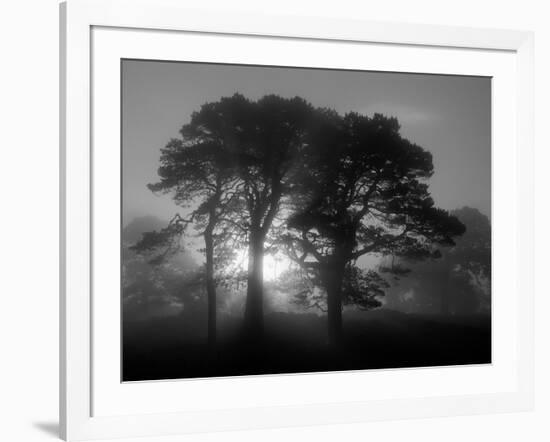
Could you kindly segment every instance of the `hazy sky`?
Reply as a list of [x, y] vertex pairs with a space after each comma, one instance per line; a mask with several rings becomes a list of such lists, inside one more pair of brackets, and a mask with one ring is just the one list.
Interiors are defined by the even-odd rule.
[[189, 121], [192, 112], [199, 109], [202, 104], [238, 92], [251, 99], [257, 99], [264, 95], [273, 93], [286, 97], [301, 96], [315, 106], [330, 107], [341, 113], [356, 111], [370, 115], [375, 112], [397, 117], [402, 127], [401, 133], [406, 138], [430, 151], [433, 155], [435, 173], [428, 183], [437, 206], [450, 210], [466, 205], [477, 208], [490, 217], [491, 197], [491, 84], [489, 78], [303, 69], [160, 62], [159, 61], [123, 61], [122, 73], [123, 189], [123, 225], [127, 224], [133, 217], [151, 214], [167, 220], [178, 210], [167, 196], [155, 196], [145, 186], [156, 181], [160, 150], [171, 138], [178, 137], [181, 126]]

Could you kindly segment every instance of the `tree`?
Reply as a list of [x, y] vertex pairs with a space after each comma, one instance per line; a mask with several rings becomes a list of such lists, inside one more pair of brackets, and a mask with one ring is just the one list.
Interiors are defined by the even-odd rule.
[[[144, 236], [135, 249], [148, 250], [162, 246], [167, 246], [159, 258], [170, 251], [170, 245], [182, 235], [190, 223], [203, 235], [205, 259], [205, 281], [208, 303], [208, 338], [211, 348], [216, 344], [216, 280], [215, 275], [216, 249], [228, 236], [233, 230], [227, 227], [226, 215], [232, 211], [232, 206], [237, 203], [235, 190], [237, 186], [234, 171], [234, 157], [228, 152], [226, 135], [221, 128], [203, 126], [203, 115], [210, 112], [214, 105], [205, 103], [200, 112], [193, 113], [190, 123], [180, 129], [181, 138], [173, 139], [161, 150], [160, 165], [158, 172], [161, 181], [148, 186], [151, 191], [169, 193], [177, 204], [190, 212], [187, 219], [177, 214], [167, 227], [159, 232], [150, 232]], [[220, 251], [219, 256], [224, 256]]]
[[[288, 254], [304, 268], [316, 274], [326, 294], [329, 340], [334, 345], [342, 339], [342, 305], [347, 283], [347, 273], [358, 273], [356, 261], [366, 254], [392, 254], [417, 259], [439, 256], [434, 244], [454, 245], [453, 237], [464, 233], [464, 226], [447, 212], [435, 207], [425, 182], [433, 173], [432, 157], [429, 152], [405, 139], [399, 133], [400, 127], [396, 119], [377, 114], [372, 117], [349, 113], [342, 117], [331, 111], [319, 112], [317, 127], [309, 134], [308, 147], [302, 159], [302, 173], [296, 183], [299, 195], [287, 223], [290, 232], [285, 238]], [[354, 284], [362, 290], [361, 284]]]
[[466, 226], [466, 232], [456, 243], [449, 253], [449, 256], [453, 264], [453, 270], [464, 274], [467, 284], [478, 294], [477, 311], [488, 311], [490, 307], [491, 259], [491, 227], [489, 219], [478, 210], [474, 208], [465, 207], [450, 212], [455, 216]]
[[287, 99], [273, 95], [267, 95], [257, 101], [251, 101], [238, 94], [204, 106], [194, 116], [192, 124], [196, 129], [193, 135], [198, 139], [215, 134], [223, 151], [223, 158], [230, 157], [232, 177], [237, 183], [232, 189], [236, 197], [231, 213], [227, 213], [226, 222], [245, 234], [248, 251], [248, 268], [245, 313], [245, 325], [251, 338], [261, 336], [263, 325], [263, 263], [266, 239], [280, 208], [281, 201], [292, 192], [292, 184], [295, 171], [300, 167], [299, 158], [304, 147], [304, 136], [313, 110], [310, 105], [298, 97]]
[[491, 226], [488, 218], [476, 209], [468, 207], [452, 210], [451, 214], [459, 219], [465, 225], [466, 231], [456, 242], [455, 246], [442, 248], [442, 258], [435, 263], [431, 262], [426, 264], [405, 261], [401, 264], [412, 269], [411, 274], [404, 281], [404, 287], [397, 286], [391, 291], [396, 295], [403, 291], [405, 287], [414, 287], [415, 301], [419, 308], [426, 309], [430, 306], [435, 306], [438, 312], [445, 315], [459, 313], [487, 312], [490, 308], [491, 250]]
[[[344, 271], [341, 292], [342, 304], [353, 306], [365, 311], [377, 308], [382, 306], [381, 298], [385, 295], [384, 290], [390, 286], [376, 271], [360, 269], [356, 266], [349, 264]], [[292, 269], [281, 275], [278, 287], [288, 293], [294, 293], [293, 303], [307, 309], [315, 308], [323, 312], [328, 313], [326, 293], [323, 293], [323, 284], [318, 272], [310, 271], [304, 275], [303, 269]]]

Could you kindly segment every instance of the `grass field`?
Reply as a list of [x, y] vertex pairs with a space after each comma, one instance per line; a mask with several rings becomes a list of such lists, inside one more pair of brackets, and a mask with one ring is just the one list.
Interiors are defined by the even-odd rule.
[[208, 351], [205, 321], [198, 315], [178, 315], [139, 321], [125, 321], [123, 329], [123, 381], [289, 373], [328, 371], [475, 364], [491, 363], [491, 321], [488, 315], [451, 316], [408, 314], [381, 309], [368, 312], [344, 312], [344, 340], [338, 348], [332, 348], [327, 345], [326, 317], [310, 314], [272, 313], [265, 316], [265, 335], [261, 345], [249, 346], [241, 333], [242, 318], [221, 315], [218, 319], [218, 344], [214, 354]]

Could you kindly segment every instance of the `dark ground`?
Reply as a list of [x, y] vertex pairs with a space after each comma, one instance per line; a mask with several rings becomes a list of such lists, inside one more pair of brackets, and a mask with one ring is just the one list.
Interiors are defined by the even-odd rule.
[[198, 322], [197, 315], [182, 315], [139, 321], [125, 321], [123, 331], [123, 381], [288, 373], [325, 371], [476, 364], [491, 363], [491, 323], [488, 315], [452, 316], [409, 314], [385, 310], [367, 312], [349, 312], [344, 315], [344, 342], [337, 350], [331, 350], [326, 343], [326, 317], [307, 314], [272, 313], [265, 316], [265, 335], [262, 345], [251, 348], [244, 343], [240, 335], [241, 318], [223, 316], [218, 319], [218, 342], [216, 356], [209, 356], [204, 321]]

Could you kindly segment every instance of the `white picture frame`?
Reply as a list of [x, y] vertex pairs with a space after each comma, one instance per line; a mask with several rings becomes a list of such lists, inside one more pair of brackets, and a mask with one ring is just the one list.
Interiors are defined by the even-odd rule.
[[[533, 407], [533, 249], [534, 245], [533, 228], [533, 35], [528, 32], [474, 29], [271, 15], [245, 15], [222, 11], [216, 14], [183, 8], [178, 0], [70, 0], [60, 5], [61, 31], [61, 126], [60, 185], [61, 189], [60, 362], [60, 426], [63, 439], [70, 440], [159, 435], [196, 432], [353, 422], [373, 420], [528, 410]], [[335, 45], [376, 45], [381, 52], [386, 47], [406, 47], [408, 51], [465, 51], [506, 54], [507, 60], [500, 69], [509, 73], [512, 95], [499, 88], [493, 98], [504, 106], [515, 135], [506, 147], [495, 137], [492, 153], [506, 152], [507, 161], [493, 161], [494, 187], [505, 176], [498, 168], [514, 168], [514, 178], [507, 186], [510, 219], [501, 225], [511, 239], [506, 249], [515, 258], [510, 260], [508, 274], [514, 276], [514, 285], [501, 281], [510, 304], [502, 318], [512, 318], [509, 329], [513, 342], [514, 357], [503, 364], [506, 381], [482, 389], [472, 384], [471, 391], [438, 395], [422, 394], [422, 388], [403, 397], [377, 396], [359, 388], [353, 394], [305, 398], [294, 386], [303, 381], [314, 390], [316, 383], [344, 382], [358, 375], [345, 372], [319, 375], [271, 376], [269, 382], [257, 377], [238, 383], [243, 392], [243, 401], [225, 401], [221, 407], [192, 407], [192, 401], [184, 408], [168, 400], [186, 385], [161, 383], [144, 395], [153, 404], [161, 398], [166, 402], [162, 409], [131, 407], [129, 403], [138, 388], [151, 390], [147, 383], [137, 385], [125, 400], [119, 400], [126, 392], [117, 390], [102, 376], [106, 363], [98, 367], [97, 360], [120, 362], [101, 352], [102, 335], [121, 332], [111, 328], [98, 335], [95, 321], [103, 320], [102, 302], [94, 301], [93, 252], [98, 250], [92, 238], [94, 232], [93, 194], [99, 191], [92, 167], [103, 167], [94, 160], [93, 144], [103, 123], [94, 120], [94, 61], [101, 65], [96, 52], [108, 34], [94, 41], [93, 32], [98, 29], [125, 30], [136, 34], [168, 31], [171, 36], [184, 35], [276, 40], [292, 46], [307, 42]], [[263, 384], [271, 384], [272, 391], [287, 389], [290, 401], [259, 401], [249, 393]], [[418, 386], [426, 386], [437, 377], [448, 383], [445, 368], [433, 368], [429, 371], [407, 372], [402, 375], [401, 383], [414, 374]], [[212, 385], [200, 380], [194, 381], [191, 395], [212, 391]], [[497, 315], [493, 333], [498, 336], [507, 326]], [[235, 381], [229, 378], [217, 381], [216, 388], [229, 388]], [[117, 404], [117, 409], [105, 407], [98, 413], [98, 407], [106, 402]], [[477, 371], [471, 370], [463, 375], [475, 381]], [[155, 52], [155, 41], [151, 39], [147, 55]], [[500, 367], [494, 363], [485, 374], [489, 376]], [[275, 58], [274, 53], [267, 53], [265, 63]], [[120, 56], [113, 48], [110, 58]], [[425, 72], [433, 72], [427, 63]], [[113, 396], [105, 396], [105, 389]]]

